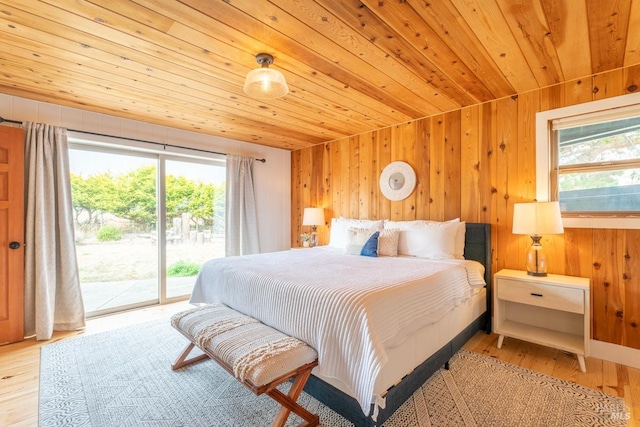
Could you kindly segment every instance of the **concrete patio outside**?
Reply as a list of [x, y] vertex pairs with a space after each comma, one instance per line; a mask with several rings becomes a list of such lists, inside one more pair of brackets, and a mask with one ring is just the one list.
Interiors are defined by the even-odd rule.
[[[81, 286], [85, 309], [87, 314], [97, 311], [148, 301], [158, 300], [159, 291], [157, 279], [144, 279], [142, 280], [128, 280], [108, 282], [104, 282], [82, 283]], [[187, 277], [167, 278], [167, 298], [175, 297], [185, 295], [190, 295], [197, 276]]]

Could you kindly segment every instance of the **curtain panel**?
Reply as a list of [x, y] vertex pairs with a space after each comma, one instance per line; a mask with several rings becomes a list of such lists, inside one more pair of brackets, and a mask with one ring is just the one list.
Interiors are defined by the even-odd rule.
[[49, 125], [26, 122], [22, 125], [25, 131], [25, 243], [25, 336], [36, 335], [37, 340], [50, 339], [54, 330], [74, 330], [85, 327], [84, 308], [80, 285], [76, 254], [70, 181], [67, 134], [66, 129]]
[[232, 256], [259, 253], [259, 242], [257, 216], [253, 180], [253, 158], [234, 155], [226, 155], [226, 213], [225, 236], [225, 256]]

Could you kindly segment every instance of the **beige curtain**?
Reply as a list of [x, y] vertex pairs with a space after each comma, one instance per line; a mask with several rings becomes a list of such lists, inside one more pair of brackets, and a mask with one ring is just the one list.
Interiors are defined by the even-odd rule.
[[226, 213], [225, 236], [225, 256], [245, 255], [259, 253], [259, 241], [257, 219], [253, 181], [253, 158], [233, 155], [226, 155]]
[[84, 307], [82, 298], [76, 257], [68, 155], [68, 146], [66, 129], [43, 124], [26, 122], [22, 125], [25, 130], [25, 184], [26, 189], [25, 248], [25, 336], [35, 335], [38, 340], [50, 339], [54, 330], [73, 330], [85, 327]]

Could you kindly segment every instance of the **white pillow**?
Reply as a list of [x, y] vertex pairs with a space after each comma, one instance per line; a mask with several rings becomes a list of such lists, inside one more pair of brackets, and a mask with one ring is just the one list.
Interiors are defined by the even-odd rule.
[[363, 247], [367, 242], [372, 235], [377, 231], [371, 228], [358, 228], [352, 227], [347, 230], [347, 243], [345, 247], [345, 253], [352, 255], [360, 255]]
[[400, 230], [396, 228], [392, 229], [390, 228], [386, 228], [381, 230], [378, 239], [378, 256], [389, 256], [394, 257], [398, 255], [398, 243], [400, 232]]
[[466, 234], [466, 222], [462, 221], [458, 223], [458, 226], [455, 239], [455, 243], [454, 258], [459, 259], [464, 259], [464, 254]]
[[400, 221], [386, 220], [384, 224], [384, 228], [397, 228], [401, 230], [407, 229], [415, 225], [421, 224], [425, 224], [431, 222], [437, 222], [430, 220], [414, 220]]
[[460, 222], [460, 218], [455, 219], [443, 222], [428, 220], [394, 221], [389, 220], [385, 222], [385, 228], [395, 228], [399, 229], [398, 250], [398, 255], [410, 255], [414, 256], [415, 248], [420, 245], [419, 236], [410, 236], [410, 241], [406, 240], [408, 232], [416, 227], [420, 227], [429, 224], [457, 224], [457, 229], [455, 236], [455, 246], [453, 252], [453, 258], [460, 259], [464, 259], [464, 252], [466, 232], [466, 222]]
[[393, 221], [389, 220], [385, 222], [385, 229], [399, 229], [398, 246], [397, 253], [400, 255], [408, 255], [409, 250], [407, 244], [407, 231], [413, 227], [426, 224], [428, 221], [423, 220], [405, 221]]
[[424, 224], [419, 224], [412, 227], [406, 231], [407, 255], [424, 258], [435, 259], [451, 259], [455, 258], [455, 251], [456, 235], [458, 231], [459, 223], [453, 222], [432, 222]]
[[332, 218], [330, 233], [330, 237], [329, 246], [344, 249], [347, 244], [347, 232], [349, 228], [364, 228], [371, 229], [374, 231], [381, 231], [384, 227], [384, 220], [371, 220], [349, 219], [341, 217], [339, 218]]

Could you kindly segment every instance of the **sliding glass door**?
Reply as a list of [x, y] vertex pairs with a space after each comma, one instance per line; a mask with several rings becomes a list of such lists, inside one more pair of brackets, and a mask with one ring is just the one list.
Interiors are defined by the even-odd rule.
[[224, 257], [225, 197], [224, 168], [214, 166], [209, 163], [170, 159], [165, 162], [166, 237], [165, 241], [166, 277], [166, 295], [168, 299], [190, 294], [197, 273], [204, 262], [212, 257]]
[[192, 158], [177, 158], [159, 154], [76, 144], [72, 144], [69, 154], [79, 272], [86, 312], [88, 317], [126, 309], [184, 299], [189, 296], [202, 262], [214, 257], [224, 256], [224, 177], [225, 173], [224, 162]]

